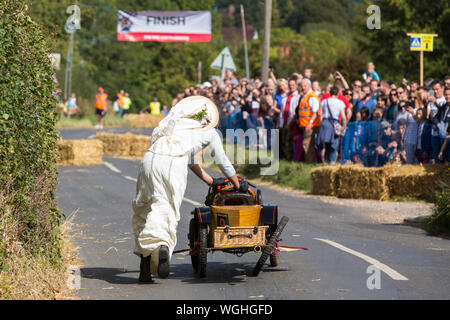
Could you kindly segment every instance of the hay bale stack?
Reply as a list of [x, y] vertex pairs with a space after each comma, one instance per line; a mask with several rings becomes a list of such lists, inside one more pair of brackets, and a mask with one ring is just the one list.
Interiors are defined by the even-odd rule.
[[141, 157], [145, 155], [150, 146], [151, 137], [150, 136], [142, 135], [134, 135], [131, 137], [130, 144], [130, 151], [129, 155], [133, 157]]
[[443, 185], [449, 185], [450, 167], [446, 165], [438, 164], [429, 164], [425, 165], [405, 165], [399, 166], [391, 165], [385, 167], [387, 184], [389, 191], [390, 197], [399, 197], [414, 198], [431, 199], [434, 193], [442, 188]]
[[431, 199], [434, 193], [439, 191], [445, 186], [450, 186], [450, 166], [443, 164], [409, 165], [403, 165], [391, 164], [380, 168], [369, 168], [358, 165], [324, 166], [311, 170], [312, 189], [312, 194], [336, 196], [340, 198], [370, 199], [379, 200], [385, 200], [394, 197]]
[[103, 145], [102, 141], [89, 139], [83, 140], [64, 140], [60, 139], [57, 143], [59, 158], [57, 165], [93, 165], [102, 164], [103, 149]]
[[108, 133], [97, 132], [96, 138], [104, 143], [104, 154], [114, 156], [136, 157], [140, 157], [144, 155], [150, 146], [151, 137], [143, 135], [135, 135], [131, 133], [120, 134]]
[[166, 116], [163, 114], [158, 115], [148, 114], [129, 114], [126, 119], [130, 122], [133, 127], [153, 127], [151, 128], [157, 127], [158, 123]]
[[104, 155], [121, 156], [129, 156], [130, 151], [130, 147], [131, 141], [133, 134], [130, 133], [122, 134], [106, 133], [100, 132], [96, 132], [96, 139], [102, 141], [104, 146]]
[[335, 191], [335, 196], [342, 198], [370, 199], [379, 200], [385, 200], [389, 198], [389, 190], [386, 181], [386, 174], [384, 168], [368, 168], [358, 165], [343, 165], [338, 168], [335, 174], [338, 182]]
[[318, 195], [326, 195], [335, 196], [335, 190], [338, 184], [336, 177], [336, 172], [340, 166], [323, 166], [321, 167], [315, 168], [311, 170], [312, 189], [312, 193]]

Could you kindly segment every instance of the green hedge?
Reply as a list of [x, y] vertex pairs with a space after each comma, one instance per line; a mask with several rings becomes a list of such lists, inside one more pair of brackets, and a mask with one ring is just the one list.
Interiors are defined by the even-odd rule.
[[446, 187], [434, 196], [434, 201], [435, 207], [433, 215], [424, 223], [424, 227], [432, 233], [439, 234], [450, 234], [450, 188]]
[[56, 171], [55, 160], [55, 148], [57, 137], [55, 126], [56, 121], [53, 73], [48, 56], [49, 52], [46, 37], [39, 26], [29, 17], [27, 4], [20, 0], [0, 0], [0, 232], [0, 268], [4, 267], [12, 242], [20, 242], [22, 247], [32, 253], [43, 254], [58, 262], [60, 255], [60, 238], [59, 227], [61, 215], [55, 204]]

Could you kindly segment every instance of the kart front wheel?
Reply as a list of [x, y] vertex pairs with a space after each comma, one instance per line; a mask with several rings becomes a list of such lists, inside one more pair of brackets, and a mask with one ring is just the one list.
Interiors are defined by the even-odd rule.
[[[268, 241], [267, 244], [262, 251], [261, 257], [259, 259], [253, 271], [253, 276], [257, 276], [262, 269], [266, 261], [269, 257], [270, 255], [271, 259], [271, 264], [272, 262], [272, 254], [276, 254], [275, 248], [277, 241], [279, 238], [284, 228], [288, 221], [288, 217], [284, 216], [278, 224], [277, 228], [276, 229]], [[276, 260], [277, 264], [278, 264], [278, 259]]]

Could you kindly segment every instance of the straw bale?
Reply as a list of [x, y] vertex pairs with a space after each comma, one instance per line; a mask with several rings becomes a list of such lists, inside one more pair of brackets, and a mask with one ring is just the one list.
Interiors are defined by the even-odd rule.
[[120, 134], [109, 133], [97, 132], [96, 135], [96, 139], [101, 140], [104, 145], [104, 155], [121, 156], [128, 156], [130, 153], [130, 148], [131, 140], [133, 135], [132, 133]]
[[102, 164], [103, 148], [103, 143], [98, 140], [89, 139], [81, 140], [64, 140], [60, 139], [57, 143], [58, 152], [59, 156], [58, 165], [91, 165]]
[[130, 147], [130, 151], [129, 155], [131, 156], [140, 157], [144, 156], [150, 146], [151, 137], [144, 135], [133, 135], [131, 140]]
[[425, 165], [420, 165], [386, 166], [385, 168], [389, 193], [391, 197], [403, 197], [431, 199], [431, 198], [435, 192], [442, 188], [443, 185], [449, 185], [450, 169], [449, 165], [438, 164], [429, 164]]
[[129, 132], [124, 134], [120, 134], [108, 133], [97, 132], [96, 138], [100, 140], [104, 143], [104, 153], [111, 156], [140, 157], [144, 155], [150, 146], [151, 137], [143, 135], [135, 135]]
[[335, 191], [337, 183], [336, 176], [336, 172], [339, 166], [324, 166], [316, 168], [311, 170], [312, 190], [312, 194], [323, 195], [335, 195]]
[[129, 114], [126, 119], [130, 122], [133, 127], [153, 127], [151, 128], [157, 127], [158, 123], [166, 116], [163, 114], [158, 115], [148, 114]]
[[338, 182], [335, 191], [335, 196], [342, 198], [372, 199], [377, 200], [386, 200], [389, 196], [389, 190], [386, 181], [386, 174], [384, 168], [368, 168], [358, 165], [343, 165], [338, 168], [335, 174]]

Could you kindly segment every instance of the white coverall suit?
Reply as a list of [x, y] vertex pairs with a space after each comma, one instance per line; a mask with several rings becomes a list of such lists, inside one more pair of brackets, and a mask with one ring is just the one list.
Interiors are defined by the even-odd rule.
[[135, 238], [135, 246], [134, 253], [139, 256], [147, 257], [162, 245], [167, 245], [171, 257], [177, 241], [176, 232], [180, 214], [179, 210], [183, 199], [187, 183], [188, 166], [193, 165], [193, 156], [208, 145], [212, 150], [211, 155], [226, 177], [230, 177], [235, 174], [235, 170], [224, 152], [221, 139], [216, 129], [206, 126], [199, 121], [188, 118], [188, 115], [199, 111], [206, 100], [212, 103], [208, 107], [217, 108], [209, 99], [203, 100], [192, 100], [182, 105], [183, 100], [173, 107], [167, 117], [163, 119], [153, 132], [151, 146], [145, 155], [140, 165], [136, 189], [136, 196], [132, 203], [134, 214], [132, 220], [132, 225]]

